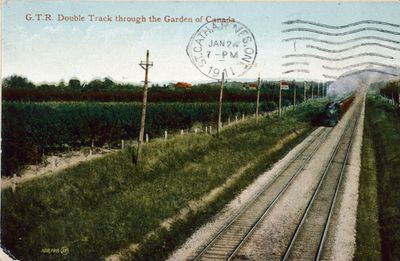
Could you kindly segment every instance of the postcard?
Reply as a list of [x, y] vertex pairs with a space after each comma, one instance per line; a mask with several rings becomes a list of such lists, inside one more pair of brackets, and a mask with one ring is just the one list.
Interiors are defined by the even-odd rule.
[[1, 57], [1, 260], [354, 260], [400, 260], [399, 192], [400, 92], [400, 4], [396, 2], [366, 2], [206, 1], [73, 1], [7, 0], [2, 2]]

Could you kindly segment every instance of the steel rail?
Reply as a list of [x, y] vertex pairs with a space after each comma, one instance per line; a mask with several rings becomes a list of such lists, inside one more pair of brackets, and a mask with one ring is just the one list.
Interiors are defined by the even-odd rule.
[[[309, 201], [300, 221], [296, 227], [294, 234], [293, 234], [289, 243], [281, 260], [284, 261], [288, 260], [290, 252], [303, 225], [313, 204], [314, 200], [316, 197], [325, 179], [326, 175], [330, 169], [332, 163], [336, 156], [341, 144], [344, 137], [346, 133], [346, 128], [341, 135], [329, 160], [315, 190], [310, 200]], [[350, 141], [346, 148], [346, 155], [347, 155], [352, 143], [352, 139], [354, 134], [356, 125], [358, 121], [358, 117], [354, 122], [354, 127], [351, 134]], [[342, 170], [344, 173], [344, 168], [346, 165], [347, 159], [346, 157], [343, 163]], [[340, 186], [336, 185], [336, 190], [338, 190]], [[337, 194], [335, 190], [335, 195]], [[325, 224], [324, 228], [327, 225]]]
[[338, 194], [340, 188], [344, 173], [350, 153], [352, 147], [354, 142], [354, 135], [356, 131], [357, 126], [361, 112], [357, 117], [354, 128], [351, 135], [350, 140], [346, 153], [345, 157], [344, 162], [341, 169], [339, 180], [336, 186], [334, 197], [330, 207], [328, 216], [325, 222], [324, 230], [318, 247], [318, 251], [316, 256], [314, 260], [320, 260], [322, 253], [323, 248], [327, 235], [333, 212], [336, 202]]

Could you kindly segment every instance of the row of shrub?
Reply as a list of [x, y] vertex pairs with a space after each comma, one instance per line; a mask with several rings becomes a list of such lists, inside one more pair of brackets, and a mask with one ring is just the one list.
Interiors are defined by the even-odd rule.
[[[66, 147], [76, 148], [91, 145], [93, 140], [97, 147], [109, 143], [120, 142], [121, 139], [134, 139], [139, 134], [139, 127], [141, 107], [141, 103], [105, 103], [95, 102], [91, 103], [79, 102], [47, 102], [43, 103], [27, 102], [2, 102], [2, 175], [9, 175], [19, 171], [25, 164], [39, 163], [43, 154], [65, 150]], [[173, 131], [190, 128], [196, 123], [211, 124], [217, 120], [218, 103], [148, 103], [145, 132], [149, 134], [150, 138], [159, 136], [166, 130]], [[242, 103], [223, 103], [222, 117], [226, 121], [229, 116], [245, 114], [254, 114], [256, 103]], [[276, 104], [272, 102], [261, 102], [259, 111], [268, 111], [276, 108]]]

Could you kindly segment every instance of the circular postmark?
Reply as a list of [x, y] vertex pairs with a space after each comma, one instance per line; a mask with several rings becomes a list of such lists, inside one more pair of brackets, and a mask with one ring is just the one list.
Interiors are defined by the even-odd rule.
[[200, 27], [193, 35], [188, 43], [186, 51], [191, 61], [201, 73], [210, 78], [219, 80], [224, 71], [225, 78], [235, 78], [243, 75], [253, 66], [257, 53], [257, 47], [254, 35], [249, 28], [239, 22], [209, 22]]

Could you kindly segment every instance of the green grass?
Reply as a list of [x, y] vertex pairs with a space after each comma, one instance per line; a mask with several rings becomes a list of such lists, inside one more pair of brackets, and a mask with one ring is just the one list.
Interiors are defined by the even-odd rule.
[[[357, 249], [356, 258], [359, 260], [400, 260], [400, 190], [398, 189], [400, 185], [400, 173], [399, 169], [400, 163], [400, 110], [385, 102], [379, 95], [368, 97], [366, 107], [365, 132], [365, 138], [363, 150], [363, 160], [362, 173], [360, 186], [360, 206], [358, 211], [359, 217], [357, 239]], [[377, 212], [379, 225], [376, 223]], [[379, 235], [376, 233], [379, 228]], [[378, 246], [380, 240], [380, 246]]]
[[378, 202], [377, 185], [377, 175], [376, 164], [370, 125], [368, 123], [368, 118], [364, 123], [364, 130], [362, 152], [362, 165], [360, 177], [359, 194], [359, 202], [357, 216], [357, 231], [355, 260], [381, 260], [381, 242], [379, 230]]
[[[25, 260], [97, 260], [126, 248], [134, 242], [141, 245], [138, 253], [127, 253], [128, 257], [147, 260], [165, 256], [196, 228], [267, 168], [312, 129], [310, 122], [324, 106], [324, 102], [303, 105], [298, 111], [292, 112], [282, 120], [264, 118], [257, 124], [252, 120], [225, 129], [219, 139], [206, 135], [193, 135], [176, 136], [167, 141], [156, 140], [146, 145], [143, 150], [143, 161], [137, 165], [132, 164], [132, 149], [127, 149], [103, 158], [84, 163], [53, 176], [44, 177], [18, 187], [16, 193], [12, 193], [9, 189], [2, 191], [2, 244], [19, 258]], [[174, 224], [171, 230], [162, 230], [159, 225], [162, 221], [175, 215], [183, 208], [188, 206], [189, 201], [198, 199], [220, 185], [240, 168], [250, 163], [254, 163], [237, 182], [212, 203], [196, 212], [190, 213], [189, 217]], [[295, 139], [288, 140], [283, 148], [271, 154], [270, 149], [294, 131], [302, 134]], [[43, 249], [58, 249], [65, 246], [69, 251], [66, 255], [42, 253]], [[145, 238], [152, 231], [156, 232], [153, 237]]]

